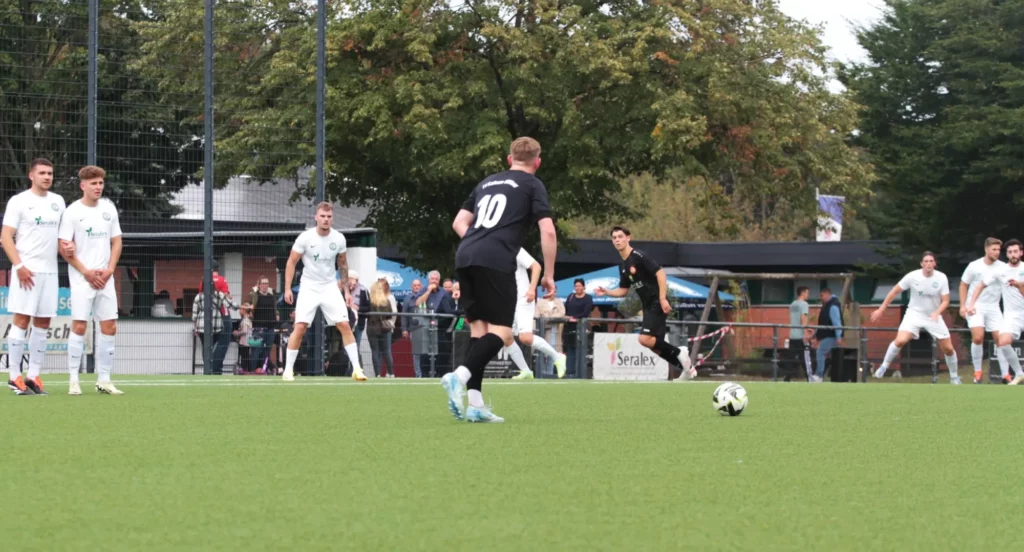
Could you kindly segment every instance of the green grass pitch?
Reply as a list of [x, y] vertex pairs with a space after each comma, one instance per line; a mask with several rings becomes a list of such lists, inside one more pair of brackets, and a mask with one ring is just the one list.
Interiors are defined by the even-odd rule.
[[6, 426], [0, 449], [6, 472], [0, 483], [5, 513], [0, 519], [2, 550], [588, 550], [994, 550], [1015, 548], [1021, 504], [1019, 419], [1024, 390], [994, 385], [825, 385], [746, 383], [751, 403], [743, 416], [725, 419], [712, 410], [710, 384], [485, 383], [485, 396], [508, 422], [503, 425], [471, 425], [451, 419], [437, 381], [356, 383], [305, 379], [289, 386], [271, 378], [162, 378], [123, 380], [124, 397], [97, 396], [84, 378], [84, 397], [67, 397], [65, 383], [49, 378], [50, 397], [0, 396], [0, 414]]

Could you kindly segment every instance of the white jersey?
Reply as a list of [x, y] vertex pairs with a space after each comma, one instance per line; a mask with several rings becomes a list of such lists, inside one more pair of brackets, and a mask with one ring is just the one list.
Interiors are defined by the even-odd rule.
[[[67, 241], [74, 241], [76, 249], [75, 256], [88, 269], [107, 269], [111, 255], [111, 239], [122, 235], [118, 213], [113, 203], [102, 198], [95, 207], [89, 207], [80, 200], [73, 202], [65, 211], [59, 227], [59, 239]], [[69, 280], [72, 285], [88, 283], [86, 278], [73, 267], [69, 267]]]
[[923, 270], [919, 269], [909, 273], [897, 284], [902, 290], [910, 291], [910, 300], [908, 306], [908, 311], [913, 311], [928, 316], [936, 312], [941, 304], [942, 296], [950, 294], [947, 276], [936, 269], [930, 277], [924, 277]]
[[[1004, 262], [997, 260], [991, 264], [986, 264], [984, 257], [972, 262], [968, 265], [961, 278], [962, 282], [968, 284], [967, 296], [959, 299], [966, 304], [973, 295], [979, 285], [987, 280], [990, 275], [999, 273], [1007, 266]], [[982, 292], [975, 305], [979, 307], [997, 307], [1000, 299], [1000, 290], [994, 286], [989, 287], [986, 283], [986, 287]]]
[[16, 229], [15, 244], [22, 264], [34, 273], [47, 274], [56, 274], [58, 270], [58, 230], [62, 215], [65, 209], [65, 200], [55, 193], [49, 192], [44, 196], [36, 195], [29, 189], [14, 196], [8, 201], [3, 220], [3, 226], [8, 226]]
[[327, 236], [321, 236], [315, 227], [307, 230], [300, 234], [293, 245], [292, 251], [301, 254], [304, 267], [302, 277], [302, 284], [316, 284], [333, 283], [337, 281], [336, 259], [338, 255], [346, 252], [346, 241], [343, 234], [331, 228]]
[[1002, 296], [1004, 313], [1008, 315], [1013, 314], [1020, 315], [1024, 315], [1024, 297], [1018, 289], [1008, 284], [1009, 280], [1024, 281], [1024, 263], [1016, 265], [1005, 264], [1003, 268], [998, 272], [990, 274], [985, 281], [986, 287], [998, 288], [1001, 292]]
[[516, 258], [517, 265], [516, 274], [517, 289], [519, 302], [525, 302], [525, 298], [530, 288], [530, 280], [529, 269], [536, 261], [526, 250], [521, 248]]

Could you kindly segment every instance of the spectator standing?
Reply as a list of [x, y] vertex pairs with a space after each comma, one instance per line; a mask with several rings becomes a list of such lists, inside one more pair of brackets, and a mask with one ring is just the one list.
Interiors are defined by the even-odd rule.
[[[418, 316], [405, 317], [403, 324], [404, 329], [403, 336], [410, 339], [411, 353], [415, 378], [421, 378], [422, 374], [420, 361], [421, 355], [426, 353], [426, 345], [425, 318]], [[416, 278], [411, 285], [411, 295], [407, 297], [403, 304], [402, 312], [409, 313], [421, 312], [417, 303], [420, 294], [423, 288], [422, 282]]]
[[[455, 306], [450, 293], [442, 287], [440, 273], [435, 270], [428, 273], [428, 285], [417, 299], [417, 305], [419, 310], [428, 314], [440, 314], [455, 315]], [[436, 376], [442, 375], [455, 369], [451, 364], [452, 346], [451, 335], [443, 329], [447, 326], [438, 321], [437, 341]], [[428, 368], [430, 362], [428, 354], [424, 354], [420, 360], [421, 368]]]
[[232, 333], [238, 344], [238, 360], [236, 364], [236, 373], [242, 374], [251, 366], [250, 349], [250, 340], [252, 336], [253, 323], [252, 322], [252, 305], [248, 303], [244, 303], [239, 310], [240, 317], [238, 328]]
[[[204, 305], [204, 293], [198, 293], [195, 297], [192, 308], [194, 329], [194, 334], [200, 338], [203, 344], [208, 336], [213, 339], [213, 352], [208, 373], [204, 367], [204, 375], [219, 375], [223, 373], [223, 364], [232, 338], [229, 309], [237, 309], [230, 296], [219, 290], [215, 289], [211, 294], [213, 315], [213, 328], [205, 328]], [[205, 360], [205, 346], [203, 348]]]
[[[371, 350], [372, 363], [376, 377], [394, 377], [394, 364], [391, 350], [392, 342], [392, 333], [395, 327], [395, 317], [376, 314], [367, 316], [366, 332]], [[378, 313], [393, 313], [398, 311], [395, 299], [391, 294], [389, 285], [385, 279], [380, 279], [372, 285], [369, 291], [371, 312]]]
[[567, 298], [565, 304], [565, 316], [569, 318], [569, 323], [565, 325], [563, 333], [563, 345], [567, 358], [567, 373], [579, 377], [578, 342], [578, 320], [589, 317], [594, 308], [593, 297], [585, 292], [585, 281], [577, 277], [574, 281], [574, 293]]
[[[549, 298], [537, 297], [537, 318], [544, 320], [544, 332], [542, 336], [547, 341], [559, 352], [566, 352], [563, 345], [562, 332], [565, 323], [549, 321], [549, 319], [566, 317], [564, 301], [558, 297]], [[541, 373], [545, 375], [553, 375], [554, 361], [540, 354], [537, 358], [541, 369]]]
[[249, 296], [249, 302], [252, 306], [252, 328], [253, 345], [250, 351], [251, 360], [250, 369], [256, 371], [266, 367], [270, 374], [275, 372], [271, 369], [276, 367], [276, 362], [273, 361], [272, 348], [275, 344], [276, 328], [280, 319], [276, 309], [276, 295], [267, 277], [260, 275], [257, 284]]
[[804, 363], [806, 372], [806, 378], [809, 382], [813, 374], [812, 369], [810, 339], [813, 334], [807, 327], [809, 323], [809, 306], [807, 302], [809, 295], [809, 288], [801, 285], [797, 290], [797, 298], [791, 304], [789, 308], [790, 323], [789, 340], [789, 349], [795, 352]]
[[843, 346], [843, 316], [839, 299], [834, 296], [829, 288], [823, 288], [820, 293], [822, 306], [819, 315], [818, 326], [823, 326], [816, 331], [816, 337], [818, 341], [816, 374], [812, 377], [811, 382], [822, 382], [825, 374], [825, 361], [832, 349]]

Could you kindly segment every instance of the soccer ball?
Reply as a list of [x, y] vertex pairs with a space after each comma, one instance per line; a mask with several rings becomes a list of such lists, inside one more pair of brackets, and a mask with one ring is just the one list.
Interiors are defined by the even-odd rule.
[[721, 415], [734, 416], [740, 415], [745, 409], [748, 403], [748, 399], [746, 391], [742, 386], [736, 383], [728, 382], [719, 386], [713, 393], [713, 406]]

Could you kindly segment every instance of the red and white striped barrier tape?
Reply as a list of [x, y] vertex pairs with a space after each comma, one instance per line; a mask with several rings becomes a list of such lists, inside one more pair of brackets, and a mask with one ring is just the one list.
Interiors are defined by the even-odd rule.
[[728, 333], [732, 330], [732, 326], [727, 326], [720, 329], [710, 333], [703, 335], [687, 339], [688, 343], [692, 343], [704, 340], [709, 338], [721, 336]]

